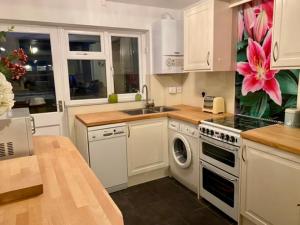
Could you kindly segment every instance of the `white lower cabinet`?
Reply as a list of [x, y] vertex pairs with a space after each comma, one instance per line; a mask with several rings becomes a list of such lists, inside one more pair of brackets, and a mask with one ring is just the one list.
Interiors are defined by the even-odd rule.
[[245, 147], [244, 145], [243, 157], [245, 161], [242, 162], [241, 171], [241, 215], [249, 222], [241, 223], [245, 225], [251, 223], [258, 225], [300, 225], [300, 156], [281, 151], [273, 148], [249, 141], [244, 141]]
[[132, 122], [128, 124], [128, 138], [127, 143], [128, 165], [128, 175], [131, 176], [147, 172], [166, 167], [169, 165], [168, 158], [168, 145], [167, 122], [167, 118], [162, 118], [158, 119], [152, 119]]

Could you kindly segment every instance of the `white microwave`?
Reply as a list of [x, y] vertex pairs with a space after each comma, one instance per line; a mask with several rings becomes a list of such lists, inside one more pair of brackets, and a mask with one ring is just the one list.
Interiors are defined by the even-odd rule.
[[16, 108], [18, 109], [13, 109], [9, 112], [1, 116], [0, 117], [0, 160], [31, 155], [33, 154], [32, 136], [35, 131], [34, 119], [30, 115], [28, 108]]

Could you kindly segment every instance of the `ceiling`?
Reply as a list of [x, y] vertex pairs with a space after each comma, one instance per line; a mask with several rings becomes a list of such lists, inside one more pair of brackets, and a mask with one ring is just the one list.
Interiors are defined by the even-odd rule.
[[158, 7], [162, 8], [181, 9], [189, 5], [199, 1], [200, 0], [106, 0], [108, 1], [121, 2], [131, 4], [144, 5]]

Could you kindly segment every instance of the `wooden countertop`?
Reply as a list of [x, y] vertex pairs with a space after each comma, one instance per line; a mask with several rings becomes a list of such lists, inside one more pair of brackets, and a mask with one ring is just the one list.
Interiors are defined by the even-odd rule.
[[84, 225], [123, 225], [123, 219], [121, 213], [104, 188], [69, 139], [63, 137], [46, 136], [42, 137], [34, 137], [34, 151], [37, 156], [41, 173], [44, 189], [44, 193], [36, 197], [0, 206], [0, 224], [5, 225]]
[[213, 118], [218, 118], [230, 115], [231, 114], [222, 114], [214, 115], [210, 113], [203, 112], [200, 107], [195, 107], [184, 105], [170, 106], [179, 110], [175, 111], [167, 112], [132, 116], [127, 114], [120, 111], [116, 111], [104, 112], [84, 114], [76, 115], [76, 118], [88, 127], [103, 125], [118, 123], [135, 121], [140, 120], [158, 118], [163, 117], [167, 117], [182, 120], [194, 124], [200, 124], [201, 120]]
[[246, 132], [242, 132], [241, 135], [243, 138], [269, 146], [282, 150], [292, 153], [300, 155], [300, 129], [298, 128], [292, 128], [282, 125], [273, 125], [265, 127], [247, 131]]

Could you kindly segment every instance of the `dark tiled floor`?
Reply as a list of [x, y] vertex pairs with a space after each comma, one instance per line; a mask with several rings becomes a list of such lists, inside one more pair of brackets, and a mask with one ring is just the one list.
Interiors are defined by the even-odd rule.
[[125, 225], [231, 225], [236, 223], [227, 216], [203, 199], [198, 200], [196, 195], [187, 189], [175, 180], [171, 178], [164, 178], [139, 185], [117, 192], [111, 194], [113, 199], [119, 207], [123, 214], [125, 222]]

